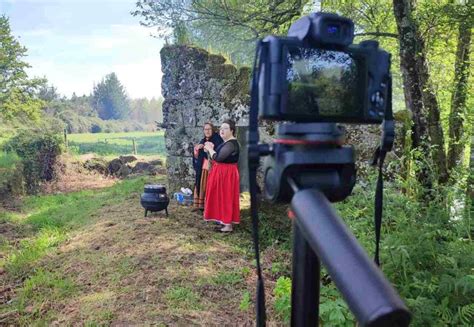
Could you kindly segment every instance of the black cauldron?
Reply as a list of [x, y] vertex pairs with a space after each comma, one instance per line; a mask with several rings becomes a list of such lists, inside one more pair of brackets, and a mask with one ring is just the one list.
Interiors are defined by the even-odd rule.
[[147, 217], [148, 211], [155, 212], [165, 210], [167, 217], [168, 213], [167, 208], [169, 204], [169, 199], [166, 193], [166, 186], [159, 184], [150, 184], [144, 186], [144, 192], [141, 196], [140, 202], [145, 210], [145, 217]]

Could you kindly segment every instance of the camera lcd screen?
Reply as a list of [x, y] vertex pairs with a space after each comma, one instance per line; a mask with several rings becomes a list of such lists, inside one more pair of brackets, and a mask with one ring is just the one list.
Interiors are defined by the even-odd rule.
[[287, 102], [285, 114], [302, 118], [306, 117], [313, 121], [317, 119], [332, 121], [349, 120], [362, 116], [364, 96], [360, 90], [364, 90], [366, 81], [364, 75], [365, 69], [363, 58], [357, 58], [349, 53], [329, 50], [308, 48], [288, 48], [286, 78], [288, 86]]

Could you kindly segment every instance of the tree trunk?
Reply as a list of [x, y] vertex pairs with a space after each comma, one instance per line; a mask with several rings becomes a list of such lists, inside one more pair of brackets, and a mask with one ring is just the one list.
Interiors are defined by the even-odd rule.
[[463, 136], [465, 115], [468, 114], [466, 104], [468, 89], [468, 82], [470, 71], [470, 64], [469, 60], [470, 52], [472, 29], [468, 17], [459, 24], [459, 40], [457, 45], [455, 69], [454, 87], [451, 102], [451, 109], [449, 117], [449, 136], [448, 159], [448, 169], [450, 170], [456, 166], [461, 160], [464, 145], [462, 139]]
[[423, 103], [428, 113], [428, 130], [431, 141], [432, 150], [432, 154], [437, 173], [438, 181], [441, 183], [446, 183], [448, 179], [447, 161], [445, 149], [444, 135], [440, 118], [440, 110], [438, 102], [432, 86], [429, 80], [429, 76], [426, 59], [423, 56], [424, 66], [420, 68], [419, 66], [422, 84], [420, 86], [422, 89]]
[[[446, 165], [446, 155], [444, 151], [444, 138], [440, 120], [440, 112], [438, 103], [432, 87], [429, 80], [429, 75], [425, 51], [424, 40], [420, 33], [417, 25], [412, 16], [412, 2], [409, 0], [393, 0], [395, 20], [396, 19], [400, 52], [400, 63], [403, 80], [406, 105], [411, 112], [413, 121], [412, 130], [412, 147], [419, 150], [425, 155], [428, 162], [432, 161], [436, 167], [438, 182], [445, 182], [448, 176]], [[431, 187], [432, 178], [429, 175], [429, 168], [426, 166], [420, 168], [417, 178], [425, 187]]]
[[468, 189], [469, 195], [472, 201], [474, 202], [474, 135], [471, 135], [471, 147], [469, 167], [470, 167], [469, 176]]

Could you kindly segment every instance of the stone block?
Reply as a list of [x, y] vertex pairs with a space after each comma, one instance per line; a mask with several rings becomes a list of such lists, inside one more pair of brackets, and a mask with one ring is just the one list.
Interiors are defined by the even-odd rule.
[[176, 192], [182, 187], [187, 187], [193, 189], [194, 185], [195, 173], [193, 167], [192, 161], [192, 157], [188, 157], [168, 155], [166, 165], [169, 183], [169, 188], [171, 192]]
[[163, 119], [164, 126], [186, 126], [195, 127], [197, 123], [196, 118], [195, 109], [202, 100], [196, 99], [174, 99], [168, 100], [168, 99], [164, 101], [162, 108], [164, 120]]
[[194, 145], [198, 143], [203, 136], [203, 131], [202, 127], [185, 127], [181, 126], [176, 128], [167, 128], [165, 132], [165, 144], [167, 151], [168, 155], [177, 156], [181, 156], [192, 157], [193, 153], [193, 149]]

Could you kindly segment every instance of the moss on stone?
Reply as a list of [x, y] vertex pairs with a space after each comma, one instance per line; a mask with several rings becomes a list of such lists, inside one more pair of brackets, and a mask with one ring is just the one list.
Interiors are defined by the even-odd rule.
[[219, 55], [211, 54], [209, 56], [209, 64], [213, 65], [217, 65], [224, 64], [226, 60], [225, 59], [225, 58]]
[[400, 110], [396, 112], [394, 112], [394, 120], [399, 122], [403, 122], [404, 123], [410, 121], [410, 114], [408, 110]]
[[167, 62], [177, 62], [174, 66], [178, 67], [181, 66], [181, 61], [184, 61], [184, 63], [192, 62], [194, 70], [202, 70], [206, 67], [209, 56], [208, 52], [200, 48], [184, 45], [167, 45], [169, 46], [164, 46], [160, 52], [162, 62], [162, 66], [172, 66], [170, 65], [166, 65]]

